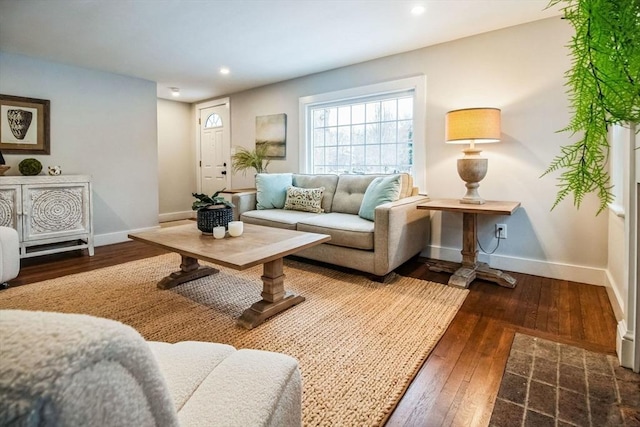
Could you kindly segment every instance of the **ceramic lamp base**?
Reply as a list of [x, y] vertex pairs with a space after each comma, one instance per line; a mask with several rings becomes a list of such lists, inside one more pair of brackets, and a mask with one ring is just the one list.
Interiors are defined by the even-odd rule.
[[479, 183], [486, 175], [488, 167], [488, 159], [477, 156], [467, 155], [457, 161], [457, 167], [459, 175], [466, 183], [467, 192], [461, 200], [460, 198], [460, 203], [467, 204], [483, 204], [486, 202], [480, 196], [478, 192]]

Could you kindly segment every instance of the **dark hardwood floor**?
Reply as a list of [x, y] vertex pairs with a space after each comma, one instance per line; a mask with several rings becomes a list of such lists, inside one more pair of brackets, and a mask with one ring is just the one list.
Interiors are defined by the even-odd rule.
[[[387, 422], [386, 426], [487, 426], [489, 421], [515, 331], [559, 342], [574, 345], [593, 351], [614, 354], [616, 322], [604, 288], [578, 283], [513, 273], [518, 282], [516, 289], [508, 289], [478, 280], [471, 284], [470, 293], [448, 329], [417, 375]], [[20, 275], [9, 283], [12, 287], [162, 254], [163, 250], [135, 242], [97, 247], [93, 258], [80, 251], [23, 260]], [[401, 274], [442, 283], [447, 283], [449, 274], [430, 272], [425, 258], [415, 258], [396, 270]]]

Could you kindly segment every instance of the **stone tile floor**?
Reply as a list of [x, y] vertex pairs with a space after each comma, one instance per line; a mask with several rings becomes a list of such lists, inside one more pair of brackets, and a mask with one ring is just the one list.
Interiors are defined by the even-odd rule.
[[619, 366], [617, 358], [611, 355], [601, 354], [517, 333], [514, 339], [489, 426], [500, 427], [529, 426], [541, 427], [546, 426], [598, 426], [640, 426], [640, 375]]

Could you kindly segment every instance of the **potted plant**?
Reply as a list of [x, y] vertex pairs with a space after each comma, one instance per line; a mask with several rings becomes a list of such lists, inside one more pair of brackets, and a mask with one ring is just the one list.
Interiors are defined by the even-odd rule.
[[267, 156], [267, 144], [258, 146], [253, 150], [249, 150], [243, 147], [237, 148], [236, 153], [231, 157], [232, 161], [233, 172], [242, 171], [244, 176], [246, 174], [246, 170], [252, 168], [256, 170], [256, 173], [266, 173], [270, 161]]
[[216, 192], [211, 196], [205, 194], [191, 193], [197, 200], [193, 202], [192, 209], [197, 211], [197, 223], [198, 229], [204, 233], [212, 233], [214, 227], [221, 226], [228, 227], [228, 223], [233, 220], [233, 211], [234, 205], [230, 202], [224, 199], [220, 194], [224, 189]]

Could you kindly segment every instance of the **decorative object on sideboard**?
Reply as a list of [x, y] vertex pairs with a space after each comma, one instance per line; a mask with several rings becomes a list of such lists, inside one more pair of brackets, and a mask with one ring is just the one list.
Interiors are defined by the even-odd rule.
[[57, 176], [62, 174], [62, 171], [60, 166], [49, 166], [48, 169], [48, 174], [52, 176]]
[[230, 202], [226, 200], [220, 194], [225, 190], [223, 189], [210, 196], [203, 194], [191, 193], [197, 200], [193, 202], [192, 209], [197, 211], [197, 228], [204, 233], [212, 234], [214, 227], [223, 226], [226, 230], [229, 222], [233, 220], [233, 211], [234, 205]]
[[244, 176], [247, 170], [252, 168], [256, 170], [256, 173], [267, 173], [267, 168], [270, 162], [270, 161], [267, 157], [267, 146], [263, 145], [262, 146], [258, 146], [253, 150], [249, 150], [243, 147], [236, 147], [235, 152], [231, 158], [233, 171], [236, 172], [242, 171]]
[[472, 108], [449, 111], [446, 115], [446, 142], [457, 144], [470, 144], [469, 148], [463, 149], [464, 157], [457, 160], [457, 167], [459, 175], [466, 183], [467, 192], [459, 203], [468, 204], [484, 204], [484, 200], [480, 196], [478, 192], [479, 182], [486, 176], [488, 165], [488, 160], [480, 156], [481, 150], [475, 147], [475, 144], [499, 142], [501, 134], [500, 110], [496, 108]]
[[21, 161], [18, 166], [19, 171], [22, 175], [29, 176], [39, 175], [43, 167], [41, 162], [34, 158], [28, 158]]
[[283, 113], [256, 117], [256, 149], [263, 146], [266, 147], [266, 156], [270, 159], [286, 159], [286, 114]]
[[50, 154], [50, 101], [41, 99], [29, 98], [0, 94], [0, 148], [6, 154]]
[[1, 151], [0, 152], [0, 176], [5, 174], [10, 168], [10, 166], [8, 166], [7, 167], [6, 162]]

